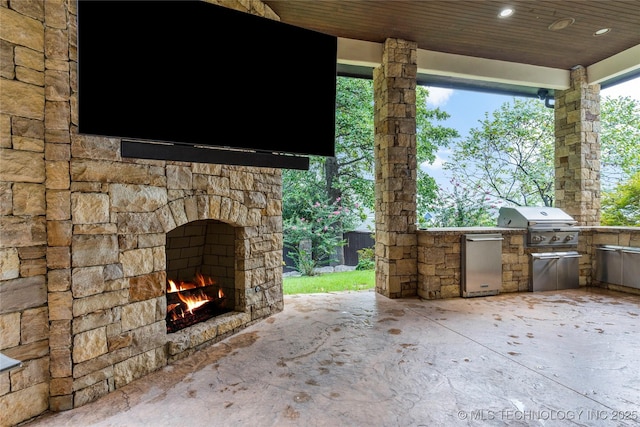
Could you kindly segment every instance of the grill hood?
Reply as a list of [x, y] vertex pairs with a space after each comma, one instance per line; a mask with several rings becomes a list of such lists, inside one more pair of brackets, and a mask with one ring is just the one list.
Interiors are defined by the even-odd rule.
[[542, 227], [565, 226], [573, 226], [577, 224], [576, 220], [559, 208], [549, 207], [500, 207], [497, 225], [498, 227], [519, 228]]

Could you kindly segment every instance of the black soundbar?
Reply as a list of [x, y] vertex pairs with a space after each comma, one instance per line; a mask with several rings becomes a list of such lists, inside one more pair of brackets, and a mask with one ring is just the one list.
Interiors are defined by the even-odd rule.
[[248, 150], [229, 149], [181, 144], [146, 142], [121, 139], [121, 156], [127, 158], [136, 158], [156, 160], [166, 160], [245, 166], [306, 170], [309, 170], [309, 157], [287, 154], [259, 152]]

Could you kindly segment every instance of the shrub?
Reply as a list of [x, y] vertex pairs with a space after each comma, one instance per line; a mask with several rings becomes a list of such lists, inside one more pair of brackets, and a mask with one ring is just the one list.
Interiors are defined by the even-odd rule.
[[358, 251], [358, 263], [355, 270], [371, 270], [375, 268], [375, 261], [374, 248], [363, 248]]
[[284, 245], [290, 250], [289, 255], [293, 261], [297, 271], [304, 275], [312, 275], [316, 267], [329, 264], [333, 260], [337, 248], [345, 245], [347, 241], [343, 238], [344, 232], [352, 230], [359, 218], [359, 214], [340, 205], [339, 197], [334, 203], [323, 203], [317, 202], [309, 205], [305, 208], [306, 213], [304, 217], [295, 217], [284, 221]]

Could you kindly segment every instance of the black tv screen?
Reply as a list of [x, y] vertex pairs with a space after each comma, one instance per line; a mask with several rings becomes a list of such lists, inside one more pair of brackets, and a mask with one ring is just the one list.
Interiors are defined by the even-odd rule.
[[140, 140], [168, 142], [201, 146], [230, 147], [268, 153], [289, 153], [305, 155], [334, 156], [337, 41], [336, 37], [201, 1], [111, 1], [81, 0], [78, 4], [78, 124], [79, 133]]

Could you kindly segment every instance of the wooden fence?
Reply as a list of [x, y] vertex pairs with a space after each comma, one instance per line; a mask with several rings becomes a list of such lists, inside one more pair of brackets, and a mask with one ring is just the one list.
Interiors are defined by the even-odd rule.
[[[375, 242], [371, 232], [352, 231], [343, 235], [347, 242], [345, 246], [341, 248], [341, 254], [342, 261], [334, 262], [330, 265], [338, 265], [357, 266], [358, 262], [358, 250], [365, 248], [373, 248]], [[295, 271], [294, 262], [288, 255], [289, 249], [285, 247], [283, 253], [283, 259], [285, 263], [284, 270], [286, 272]]]

